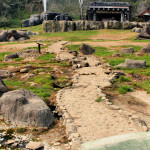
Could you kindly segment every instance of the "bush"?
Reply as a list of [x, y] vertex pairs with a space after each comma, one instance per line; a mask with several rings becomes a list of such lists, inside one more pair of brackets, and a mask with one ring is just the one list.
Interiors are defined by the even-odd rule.
[[134, 90], [128, 85], [125, 85], [121, 86], [118, 90], [118, 92], [121, 94], [126, 94], [128, 92], [132, 92]]

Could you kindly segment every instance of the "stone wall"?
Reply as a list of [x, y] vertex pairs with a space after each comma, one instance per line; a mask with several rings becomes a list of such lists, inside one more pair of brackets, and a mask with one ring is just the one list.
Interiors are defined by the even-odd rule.
[[89, 30], [106, 29], [131, 29], [135, 27], [142, 27], [144, 23], [145, 24], [149, 24], [150, 26], [150, 23], [128, 22], [109, 21], [101, 22], [103, 21], [44, 21], [42, 25], [43, 27], [43, 31], [46, 32], [63, 32], [74, 31], [85, 30]]

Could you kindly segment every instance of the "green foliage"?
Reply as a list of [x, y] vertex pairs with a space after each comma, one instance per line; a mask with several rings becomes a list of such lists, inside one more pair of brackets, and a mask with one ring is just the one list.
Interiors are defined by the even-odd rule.
[[122, 85], [118, 90], [119, 93], [122, 94], [126, 94], [128, 92], [132, 92], [134, 90], [130, 87], [132, 86], [126, 85]]
[[120, 76], [118, 80], [120, 83], [125, 82], [129, 82], [130, 80], [130, 79], [124, 76]]
[[54, 58], [53, 54], [47, 53], [48, 54], [44, 54], [44, 55], [37, 58], [39, 60], [47, 61], [53, 58]]
[[97, 102], [101, 102], [103, 100], [101, 99], [103, 98], [99, 97], [94, 101]]

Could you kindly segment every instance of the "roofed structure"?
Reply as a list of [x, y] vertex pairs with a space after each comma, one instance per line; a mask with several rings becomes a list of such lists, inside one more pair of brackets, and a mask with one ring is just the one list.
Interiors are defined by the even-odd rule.
[[129, 21], [130, 19], [130, 13], [131, 15], [130, 9], [131, 7], [129, 3], [127, 2], [90, 2], [87, 7], [87, 20], [99, 21], [112, 20], [123, 21], [121, 22], [125, 21]]
[[138, 15], [138, 18], [141, 18], [143, 22], [144, 21], [149, 21], [150, 19], [150, 11], [148, 11], [147, 9], [143, 11]]

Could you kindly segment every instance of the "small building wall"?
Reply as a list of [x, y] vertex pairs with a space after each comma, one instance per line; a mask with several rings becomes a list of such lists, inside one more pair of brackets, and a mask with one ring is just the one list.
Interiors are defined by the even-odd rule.
[[[143, 23], [144, 24], [146, 23], [133, 22], [127, 22], [111, 21], [44, 21], [42, 27], [43, 25], [43, 31], [47, 33], [54, 32], [64, 32], [75, 31], [86, 30], [90, 30], [107, 29], [131, 29], [135, 27], [143, 27]], [[150, 23], [148, 23], [146, 24], [150, 25]]]

